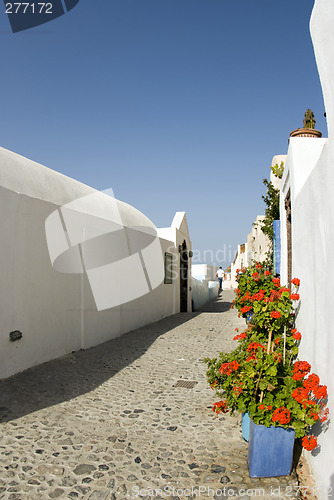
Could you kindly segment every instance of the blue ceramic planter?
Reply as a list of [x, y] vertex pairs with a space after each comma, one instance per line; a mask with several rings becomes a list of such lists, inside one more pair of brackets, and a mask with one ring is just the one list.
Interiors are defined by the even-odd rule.
[[250, 419], [249, 436], [248, 459], [249, 474], [251, 478], [260, 477], [272, 477], [289, 475], [291, 472], [295, 435], [294, 429], [285, 429], [280, 427], [257, 425]]
[[246, 318], [246, 322], [248, 325], [252, 324], [252, 321], [254, 316], [254, 312], [255, 311], [251, 310], [247, 313]]
[[249, 414], [248, 412], [246, 413], [242, 413], [242, 435], [243, 439], [247, 442], [249, 441], [249, 431], [250, 421]]

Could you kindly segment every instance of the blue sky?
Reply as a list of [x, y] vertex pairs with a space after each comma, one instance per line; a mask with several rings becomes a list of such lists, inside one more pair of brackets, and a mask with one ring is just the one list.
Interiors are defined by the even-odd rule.
[[289, 132], [301, 126], [305, 110], [311, 107], [317, 120], [316, 127], [327, 135], [322, 94], [309, 31], [309, 20], [314, 0], [80, 0], [79, 4], [67, 14], [40, 27], [13, 34], [3, 7], [0, 16], [1, 59], [2, 63], [0, 145], [98, 189], [112, 188], [117, 198], [132, 205], [144, 213], [159, 227], [169, 226], [176, 211], [186, 211], [193, 247], [201, 256], [205, 250], [227, 249], [226, 265], [237, 244], [244, 242], [257, 215], [264, 212], [262, 178], [268, 177], [272, 156], [287, 152]]

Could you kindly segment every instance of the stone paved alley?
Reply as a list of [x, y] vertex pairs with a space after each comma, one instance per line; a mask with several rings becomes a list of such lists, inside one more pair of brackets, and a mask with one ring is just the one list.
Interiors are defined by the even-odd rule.
[[[201, 361], [204, 356], [214, 357], [219, 351], [234, 349], [235, 326], [243, 328], [245, 324], [230, 307], [233, 296], [233, 291], [224, 291], [221, 297], [211, 302], [199, 313], [181, 313], [134, 331], [119, 338], [86, 351], [81, 351], [42, 365], [1, 382], [1, 435], [0, 450], [1, 454], [0, 499], [46, 499], [55, 498], [100, 500], [109, 499], [153, 498], [184, 498], [191, 493], [190, 498], [249, 498], [254, 497], [287, 498], [296, 497], [296, 476], [250, 480], [247, 467], [247, 445], [241, 438], [240, 418], [227, 415], [218, 417], [211, 411], [215, 396], [206, 382], [205, 373], [206, 367]], [[193, 388], [172, 387], [180, 379], [198, 382]]]

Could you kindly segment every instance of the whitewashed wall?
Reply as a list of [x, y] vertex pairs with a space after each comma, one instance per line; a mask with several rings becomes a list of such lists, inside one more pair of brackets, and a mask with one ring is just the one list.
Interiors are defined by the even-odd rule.
[[193, 277], [200, 280], [208, 280], [217, 281], [216, 275], [218, 268], [218, 266], [211, 265], [207, 264], [194, 264], [191, 269], [191, 273], [192, 277]]
[[238, 247], [236, 255], [233, 263], [231, 263], [231, 276], [230, 287], [233, 288], [237, 288], [237, 282], [235, 279], [237, 273], [237, 269], [241, 269], [243, 267], [247, 267], [250, 263], [248, 260], [249, 255], [248, 254], [248, 245], [246, 242], [243, 247], [243, 245], [238, 245]]
[[[283, 163], [283, 167], [286, 161], [287, 155], [275, 155], [272, 160], [271, 166], [275, 166], [276, 165], [281, 166], [282, 161]], [[269, 179], [272, 183], [275, 189], [280, 189], [280, 178], [274, 175], [272, 171], [270, 171], [270, 177]]]
[[217, 281], [212, 281], [203, 279], [203, 280], [192, 277], [191, 280], [192, 293], [193, 311], [197, 310], [209, 301], [213, 299], [218, 297], [219, 289], [219, 285]]
[[[93, 346], [111, 339], [131, 330], [180, 311], [180, 295], [178, 278], [170, 285], [162, 283], [149, 293], [116, 307], [98, 311], [86, 274], [68, 274], [56, 271], [51, 265], [45, 231], [45, 222], [48, 216], [58, 208], [80, 197], [94, 193], [93, 189], [14, 153], [0, 148], [0, 230], [1, 234], [0, 257], [0, 308], [1, 314], [0, 337], [0, 378], [4, 378], [35, 365], [79, 349]], [[174, 252], [177, 260], [177, 245], [186, 238], [189, 249], [190, 243], [185, 214], [177, 214], [175, 224], [169, 231], [174, 234], [172, 239], [159, 238], [162, 251]], [[142, 214], [126, 204], [121, 204], [123, 213], [130, 221], [136, 212], [138, 218], [151, 222]], [[9, 342], [9, 334], [16, 330], [22, 331], [23, 339], [13, 342]], [[131, 288], [131, 280], [126, 280], [125, 286]], [[189, 291], [189, 310], [191, 310], [191, 295]], [[121, 283], [115, 283], [116, 288]]]
[[334, 342], [333, 290], [334, 276], [333, 258], [334, 240], [334, 210], [333, 197], [334, 175], [334, 2], [330, 0], [316, 0], [311, 22], [311, 32], [325, 101], [329, 139], [301, 138], [291, 138], [290, 142], [281, 191], [281, 216], [282, 258], [281, 281], [286, 284], [287, 274], [287, 246], [284, 201], [290, 187], [291, 193], [292, 225], [292, 275], [301, 279], [300, 291], [301, 303], [297, 318], [297, 328], [303, 334], [300, 351], [300, 358], [311, 362], [313, 372], [318, 373], [322, 383], [328, 386], [330, 417], [329, 429], [319, 435], [320, 452], [304, 452], [315, 476], [319, 500], [331, 498], [334, 490], [334, 381], [333, 364]]

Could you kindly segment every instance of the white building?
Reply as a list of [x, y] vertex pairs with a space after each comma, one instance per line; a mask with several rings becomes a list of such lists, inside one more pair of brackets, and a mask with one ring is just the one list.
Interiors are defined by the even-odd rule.
[[133, 207], [12, 152], [0, 148], [0, 224], [2, 239], [0, 250], [0, 274], [1, 278], [0, 297], [1, 325], [0, 350], [0, 378], [4, 378], [38, 364], [80, 349], [84, 349], [105, 342], [131, 330], [180, 311], [191, 311], [190, 270], [190, 254], [191, 246], [185, 213], [177, 213], [170, 228], [158, 230], [150, 220]]
[[235, 278], [237, 274], [237, 270], [242, 268], [244, 267], [248, 267], [249, 263], [248, 259], [249, 257], [247, 245], [247, 243], [243, 243], [245, 244], [238, 245], [237, 251], [234, 260], [231, 264], [231, 286], [236, 288], [237, 286], [237, 282]]
[[252, 225], [252, 229], [248, 236], [247, 241], [247, 246], [248, 256], [247, 260], [250, 265], [253, 261], [261, 262], [266, 259], [269, 248], [269, 241], [266, 235], [262, 231], [261, 227], [265, 216], [259, 215], [256, 219]]
[[[333, 0], [316, 0], [311, 20], [311, 33], [324, 96], [328, 128], [328, 139], [300, 137], [292, 137], [290, 141], [284, 174], [281, 185], [281, 241], [282, 245], [281, 280], [283, 285], [296, 276], [300, 279], [300, 308], [296, 317], [297, 328], [302, 334], [299, 359], [308, 361], [312, 366], [312, 371], [320, 375], [320, 383], [328, 386], [328, 405], [330, 412], [329, 416], [333, 421], [334, 399], [333, 356], [334, 350], [334, 318], [332, 312], [333, 298], [334, 269], [332, 264], [334, 243], [334, 207], [333, 203], [334, 169], [334, 6]], [[315, 425], [312, 432], [318, 435], [320, 450], [303, 453], [310, 465], [316, 480], [317, 495], [320, 500], [331, 498], [334, 485], [334, 427], [330, 421], [327, 430], [320, 433], [320, 424]]]
[[230, 285], [229, 286], [234, 288], [237, 287], [237, 283], [235, 279], [238, 269], [250, 266], [254, 261], [261, 262], [266, 259], [269, 248], [269, 241], [266, 235], [261, 231], [262, 222], [265, 216], [258, 215], [252, 225], [252, 229], [247, 238], [247, 242], [238, 246], [235, 258], [231, 265], [230, 273], [231, 277]]

